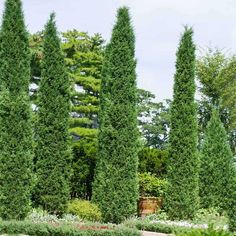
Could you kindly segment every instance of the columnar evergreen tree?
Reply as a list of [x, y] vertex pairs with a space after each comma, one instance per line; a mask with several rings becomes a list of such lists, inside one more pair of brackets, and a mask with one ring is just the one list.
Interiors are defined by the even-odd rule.
[[228, 185], [230, 177], [232, 174], [233, 159], [233, 155], [228, 141], [226, 132], [224, 127], [221, 121], [219, 116], [219, 112], [215, 109], [213, 109], [210, 121], [209, 122], [206, 131], [201, 152], [200, 185], [200, 197], [201, 207], [206, 208], [218, 208], [225, 209], [225, 205], [226, 201], [221, 200], [226, 197], [230, 189]]
[[28, 91], [30, 76], [30, 58], [28, 42], [28, 34], [25, 28], [21, 2], [20, 0], [7, 0], [5, 3], [5, 8], [2, 25], [0, 33], [0, 214], [3, 219], [22, 219], [26, 216], [30, 209], [30, 193], [32, 185], [32, 159], [33, 157], [32, 142], [31, 109], [29, 100]]
[[34, 195], [36, 203], [51, 213], [61, 214], [64, 210], [65, 205], [69, 195], [69, 184], [70, 170], [71, 154], [69, 146], [69, 135], [68, 130], [69, 126], [70, 104], [70, 82], [66, 72], [63, 54], [60, 45], [60, 40], [58, 36], [54, 18], [54, 14], [52, 14], [45, 28], [44, 49], [44, 55], [42, 63], [42, 76], [38, 96], [38, 109], [36, 127], [36, 139], [37, 143], [36, 150], [36, 168], [38, 180], [35, 190], [35, 195]]
[[96, 168], [95, 179], [93, 187], [93, 201], [98, 204], [102, 212], [104, 222], [113, 222], [118, 223], [136, 213], [138, 193], [137, 173], [138, 161], [137, 147], [138, 143], [137, 116], [137, 111], [136, 107], [137, 99], [136, 76], [135, 72], [136, 62], [134, 58], [135, 54], [135, 39], [128, 10], [126, 7], [118, 9], [117, 21], [114, 27], [111, 40], [106, 50], [105, 56], [105, 60], [103, 68], [102, 85], [100, 99], [101, 99], [99, 125], [98, 149], [98, 163]]
[[235, 215], [236, 209], [236, 166], [233, 166], [232, 175], [230, 176], [229, 183], [230, 184], [229, 189], [227, 203], [227, 211], [229, 219], [229, 230], [233, 232], [236, 232], [236, 213]]
[[[71, 178], [71, 197], [76, 197], [88, 199], [91, 199], [92, 191], [92, 184], [97, 155], [97, 129], [98, 127], [97, 116], [99, 108], [99, 96], [101, 80], [101, 72], [104, 50], [104, 41], [99, 33], [91, 36], [88, 33], [72, 30], [62, 33], [61, 45], [64, 54], [69, 75], [73, 81], [74, 86], [71, 95], [72, 108], [69, 133], [73, 136], [72, 149], [73, 147], [73, 157], [72, 164], [73, 174]], [[32, 58], [31, 63], [32, 76], [31, 97], [33, 102], [37, 102], [37, 85], [39, 84], [41, 75], [41, 66], [40, 66], [43, 56], [43, 31], [30, 36], [30, 45]]]
[[170, 145], [169, 156], [170, 160], [169, 161], [168, 173], [169, 187], [166, 200], [166, 204], [169, 216], [173, 219], [188, 219], [193, 217], [198, 206], [198, 183], [199, 157], [197, 151], [197, 112], [196, 105], [194, 101], [195, 89], [194, 76], [195, 78], [195, 46], [192, 38], [193, 32], [191, 28], [186, 27], [181, 39], [177, 53], [176, 70], [174, 85], [174, 95], [171, 107], [171, 122], [170, 137], [169, 141]]

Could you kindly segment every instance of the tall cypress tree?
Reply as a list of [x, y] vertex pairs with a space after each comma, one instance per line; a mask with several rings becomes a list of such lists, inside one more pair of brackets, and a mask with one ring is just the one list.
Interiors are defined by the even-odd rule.
[[200, 184], [200, 197], [201, 207], [205, 208], [209, 208], [213, 207], [218, 208], [225, 209], [225, 201], [222, 200], [227, 196], [230, 189], [228, 185], [230, 177], [232, 174], [233, 159], [233, 155], [227, 138], [227, 134], [219, 116], [219, 112], [215, 109], [213, 109], [210, 121], [209, 122], [206, 131], [202, 149], [201, 152]]
[[170, 157], [168, 171], [169, 188], [166, 199], [166, 204], [169, 216], [173, 219], [188, 219], [193, 217], [198, 206], [198, 179], [199, 159], [197, 151], [197, 112], [196, 105], [194, 101], [195, 89], [194, 76], [195, 78], [195, 46], [192, 38], [193, 32], [191, 28], [186, 27], [181, 39], [177, 53], [176, 70], [174, 85], [174, 93], [173, 102], [171, 106], [171, 118], [170, 141], [169, 139], [170, 147]]
[[229, 187], [229, 191], [227, 197], [228, 195], [227, 204], [227, 212], [229, 219], [229, 230], [233, 232], [236, 232], [236, 213], [235, 215], [236, 209], [236, 166], [233, 166], [232, 172], [230, 178], [228, 182], [230, 184]]
[[69, 196], [69, 182], [71, 155], [69, 144], [69, 135], [68, 130], [69, 126], [70, 104], [70, 82], [65, 69], [65, 64], [63, 54], [60, 45], [60, 40], [58, 35], [54, 18], [54, 14], [52, 14], [46, 26], [45, 30], [43, 52], [44, 50], [44, 55], [42, 63], [42, 76], [38, 96], [38, 109], [36, 125], [36, 139], [37, 143], [36, 150], [36, 169], [38, 181], [35, 190], [35, 200], [38, 205], [40, 205], [49, 212], [57, 214], [61, 214], [64, 210], [66, 202]]
[[31, 109], [28, 95], [30, 74], [30, 57], [28, 43], [28, 35], [25, 27], [21, 1], [19, 0], [7, 0], [5, 3], [5, 10], [3, 16], [3, 20], [0, 35], [0, 124], [0, 214], [3, 219], [22, 219], [26, 216], [30, 209], [30, 194], [32, 182], [32, 159], [33, 157], [32, 142]]
[[136, 76], [135, 72], [136, 62], [134, 58], [135, 54], [135, 39], [128, 10], [126, 7], [118, 9], [117, 21], [114, 27], [111, 40], [106, 50], [102, 76], [101, 101], [99, 122], [98, 153], [98, 163], [96, 168], [95, 181], [93, 187], [93, 201], [98, 204], [102, 212], [104, 222], [111, 222], [118, 223], [136, 213], [137, 200], [138, 196], [137, 171], [138, 159], [137, 150], [138, 140], [137, 117], [136, 103], [137, 99]]

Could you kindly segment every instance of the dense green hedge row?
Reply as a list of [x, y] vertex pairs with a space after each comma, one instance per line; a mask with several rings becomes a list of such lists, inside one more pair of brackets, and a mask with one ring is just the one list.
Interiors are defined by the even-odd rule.
[[77, 228], [70, 225], [59, 225], [55, 223], [54, 224], [38, 223], [27, 222], [11, 221], [4, 221], [0, 223], [0, 234], [26, 234], [32, 236], [141, 236], [140, 232], [136, 230], [123, 227], [118, 227], [109, 229], [105, 226], [98, 226], [94, 225], [88, 226], [81, 226]]

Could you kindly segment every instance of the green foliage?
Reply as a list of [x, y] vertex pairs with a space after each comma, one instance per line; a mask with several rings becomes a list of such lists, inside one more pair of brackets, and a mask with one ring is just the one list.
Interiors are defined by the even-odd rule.
[[83, 220], [74, 215], [70, 214], [63, 214], [63, 217], [59, 216], [51, 214], [50, 214], [46, 211], [40, 208], [33, 208], [24, 220], [29, 221], [36, 223], [48, 223], [52, 222], [57, 223], [79, 223]]
[[143, 219], [139, 218], [138, 219], [134, 218], [135, 219], [129, 219], [124, 222], [125, 227], [136, 228], [139, 230], [145, 231], [149, 231], [167, 234], [173, 234], [177, 231], [180, 232], [184, 230], [185, 231], [189, 231], [192, 229], [189, 227], [187, 228], [183, 226], [179, 226], [175, 224], [171, 224], [171, 222], [169, 221], [165, 222], [158, 219], [158, 221], [152, 220], [154, 219], [147, 217]]
[[159, 103], [155, 102], [155, 95], [148, 91], [142, 89], [138, 89], [138, 122], [142, 135], [145, 140], [145, 146], [150, 147], [161, 149], [165, 149], [167, 146], [168, 138], [168, 134], [170, 122], [170, 110], [169, 108], [170, 104], [170, 100], [166, 100]]
[[146, 231], [150, 231], [154, 232], [170, 234], [173, 233], [176, 227], [169, 225], [167, 225], [159, 223], [152, 223], [145, 221], [136, 221], [135, 223], [135, 227], [140, 230]]
[[[230, 234], [225, 228], [226, 225], [222, 224], [225, 223], [226, 219], [224, 218], [223, 220], [218, 217], [215, 216], [215, 218], [212, 225], [206, 225], [206, 223], [211, 223], [209, 222], [205, 222], [202, 224], [195, 223], [187, 221], [174, 221], [166, 220], [166, 215], [164, 215], [163, 219], [159, 218], [158, 214], [155, 215], [151, 215], [144, 218], [135, 218], [129, 219], [124, 222], [124, 226], [131, 228], [136, 228], [140, 230], [150, 231], [154, 232], [163, 233], [174, 235], [189, 235], [187, 234], [194, 235], [194, 236], [199, 234], [198, 233], [201, 235], [218, 235], [233, 236], [233, 234]], [[204, 212], [207, 214], [203, 217], [209, 220], [209, 213]], [[219, 218], [220, 220], [220, 226], [218, 223]], [[211, 214], [210, 212], [211, 216], [213, 216], [212, 212]], [[201, 216], [201, 220], [203, 219]], [[196, 234], [192, 233], [195, 232]], [[213, 218], [210, 219], [213, 220]]]
[[164, 150], [160, 150], [155, 148], [151, 148], [145, 147], [139, 153], [139, 167], [138, 169], [140, 173], [147, 172], [149, 172], [157, 176], [158, 177], [162, 177], [166, 176], [168, 156], [168, 151]]
[[201, 207], [206, 208], [219, 208], [224, 209], [226, 208], [224, 199], [227, 199], [227, 195], [229, 191], [229, 181], [231, 174], [232, 176], [233, 157], [227, 138], [227, 135], [223, 125], [220, 120], [218, 110], [213, 109], [211, 118], [207, 127], [204, 140], [203, 145], [201, 152], [200, 185], [199, 183], [200, 191], [200, 199]]
[[101, 219], [101, 213], [99, 209], [95, 204], [85, 200], [75, 199], [68, 203], [67, 212], [71, 214], [75, 215], [84, 220], [93, 221], [100, 221]]
[[94, 177], [94, 172], [96, 164], [97, 159], [96, 158], [97, 150], [97, 146], [96, 139], [93, 139], [85, 138], [75, 143], [73, 147], [73, 162], [72, 166], [74, 173], [71, 179], [72, 186], [71, 187], [71, 196], [74, 198], [78, 198], [89, 199], [90, 201], [92, 194], [92, 184]]
[[227, 211], [229, 219], [229, 230], [233, 232], [236, 232], [236, 213], [235, 215], [236, 209], [236, 169], [235, 169], [236, 167], [234, 166], [233, 172], [231, 176], [230, 177], [229, 181], [230, 185], [228, 196], [229, 196], [227, 200]]
[[[63, 40], [62, 47], [65, 54], [66, 62], [74, 82], [74, 89], [72, 94], [72, 98], [73, 108], [72, 122], [73, 134], [79, 137], [89, 136], [93, 132], [97, 125], [97, 117], [99, 101], [99, 95], [101, 80], [101, 71], [103, 59], [103, 45], [104, 41], [99, 33], [93, 36], [89, 36], [87, 33], [74, 30], [73, 31], [69, 31], [62, 34]], [[82, 121], [74, 127], [73, 119]], [[86, 118], [91, 121], [90, 123], [86, 122], [82, 122]]]
[[[73, 83], [73, 89], [71, 93], [72, 110], [70, 122], [70, 127], [69, 131], [74, 139], [72, 147], [74, 149], [73, 156], [73, 173], [70, 185], [72, 189], [71, 196], [74, 197], [84, 197], [87, 199], [91, 199], [91, 182], [87, 182], [93, 179], [94, 165], [94, 160], [96, 160], [96, 152], [91, 153], [91, 150], [96, 148], [97, 138], [97, 118], [99, 102], [99, 96], [101, 81], [101, 69], [103, 60], [104, 42], [100, 34], [96, 34], [91, 36], [84, 32], [80, 32], [76, 30], [71, 30], [66, 32], [62, 33], [62, 37], [61, 44], [65, 59], [67, 68], [69, 72], [69, 76]], [[41, 63], [43, 56], [42, 47], [43, 49], [42, 39], [44, 33], [40, 32], [31, 36], [30, 40], [32, 59], [31, 65], [33, 77], [32, 82], [36, 84], [40, 81], [39, 77], [41, 77]], [[79, 165], [88, 167], [88, 163], [91, 163], [90, 170], [91, 177], [84, 178], [83, 173], [78, 173], [78, 169]], [[32, 86], [32, 99], [38, 96], [34, 85]], [[87, 152], [82, 146], [86, 143]], [[91, 161], [87, 159], [91, 157]], [[87, 174], [87, 169], [85, 171]]]
[[71, 181], [71, 189], [72, 187], [71, 196], [74, 197], [78, 197], [87, 199], [91, 199], [92, 191], [92, 184], [97, 156], [97, 118], [99, 107], [99, 95], [101, 83], [101, 71], [103, 59], [103, 47], [104, 41], [101, 36], [102, 35], [96, 34], [90, 37], [87, 33], [74, 30], [63, 33], [63, 40], [62, 47], [65, 54], [67, 65], [74, 83], [74, 87], [71, 98], [73, 104], [72, 109], [72, 115], [69, 132], [71, 133], [74, 138], [73, 150], [73, 175]]
[[139, 188], [140, 196], [145, 197], [162, 197], [166, 191], [167, 185], [167, 181], [163, 179], [160, 179], [151, 174], [152, 173], [140, 173], [139, 176]]
[[64, 58], [60, 46], [60, 40], [58, 36], [54, 19], [54, 15], [51, 16], [46, 26], [44, 44], [44, 56], [42, 64], [42, 77], [38, 97], [38, 107], [35, 138], [37, 142], [36, 151], [36, 158], [37, 184], [35, 190], [34, 199], [37, 205], [41, 206], [50, 213], [61, 214], [65, 209], [67, 201], [69, 197], [69, 181], [71, 165], [71, 154], [69, 146], [69, 135], [68, 131], [69, 125], [70, 99], [70, 82], [65, 69]]
[[189, 219], [193, 218], [198, 207], [198, 182], [199, 160], [197, 149], [197, 115], [196, 105], [194, 101], [195, 89], [194, 76], [195, 78], [195, 46], [192, 39], [193, 32], [191, 28], [186, 27], [181, 39], [177, 53], [176, 70], [174, 88], [174, 98], [171, 107], [171, 125], [169, 142], [170, 146], [169, 151], [168, 179], [169, 185], [166, 196], [166, 205], [169, 216], [172, 219]]
[[0, 150], [1, 148], [0, 157], [0, 211], [2, 219], [23, 219], [27, 214], [30, 209], [30, 201], [32, 182], [32, 131], [30, 123], [31, 118], [30, 113], [30, 108], [28, 95], [15, 96], [6, 91], [1, 91], [0, 100]]
[[141, 236], [140, 232], [134, 229], [130, 229], [123, 227], [115, 227], [107, 225], [88, 225], [82, 224], [84, 225], [62, 224], [57, 224], [35, 223], [24, 221], [4, 221], [0, 223], [0, 234], [19, 234], [39, 236], [68, 236], [66, 235], [75, 236], [131, 236]]
[[19, 0], [7, 0], [5, 3], [5, 9], [3, 15], [3, 19], [0, 33], [1, 41], [0, 39], [1, 71], [0, 76], [1, 86], [3, 86], [11, 92], [20, 92], [22, 91], [26, 92], [28, 91], [30, 71], [30, 58], [28, 40], [28, 34], [26, 30], [24, 22], [24, 18], [22, 10], [21, 1]]
[[184, 230], [183, 232], [181, 231], [175, 233], [176, 236], [232, 236], [234, 235], [226, 231], [222, 230], [216, 230], [210, 229], [204, 230], [200, 229], [196, 230], [198, 229], [194, 229], [192, 230], [187, 230], [189, 231]]
[[95, 179], [93, 187], [93, 201], [97, 203], [102, 212], [103, 221], [118, 223], [137, 213], [138, 185], [137, 169], [138, 167], [138, 143], [137, 114], [136, 104], [137, 100], [136, 75], [135, 71], [136, 63], [134, 58], [135, 54], [135, 39], [129, 16], [128, 9], [124, 7], [118, 10], [117, 21], [114, 27], [111, 40], [106, 50], [103, 71], [101, 92], [100, 99], [100, 108], [98, 146], [98, 163], [96, 168]]
[[235, 96], [236, 92], [236, 88], [234, 79], [233, 79], [236, 72], [236, 56], [227, 56], [224, 52], [217, 49], [209, 49], [197, 60], [196, 67], [196, 77], [200, 83], [200, 90], [202, 97], [200, 104], [199, 115], [199, 122], [200, 134], [204, 132], [211, 115], [211, 110], [212, 104], [218, 107], [220, 114], [220, 116], [226, 130], [230, 137], [230, 142], [232, 150], [235, 154], [236, 150], [235, 149], [236, 144], [235, 115], [236, 111], [235, 104], [236, 98]]
[[5, 3], [5, 10], [3, 16], [3, 20], [0, 33], [0, 122], [0, 210], [0, 214], [3, 219], [22, 219], [26, 216], [30, 209], [30, 195], [32, 184], [32, 165], [33, 153], [31, 117], [31, 109], [29, 101], [28, 92], [30, 73], [30, 57], [28, 43], [28, 35], [25, 28], [23, 15], [20, 0], [7, 0]]
[[213, 227], [213, 228], [222, 229], [227, 225], [228, 221], [227, 216], [219, 213], [220, 210], [216, 208], [210, 208], [208, 209], [199, 209], [196, 213], [195, 217], [193, 220], [194, 223], [199, 224], [206, 224]]

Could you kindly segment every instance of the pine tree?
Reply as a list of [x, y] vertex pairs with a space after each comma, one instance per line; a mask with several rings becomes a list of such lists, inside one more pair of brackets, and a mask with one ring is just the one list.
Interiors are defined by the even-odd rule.
[[134, 58], [135, 50], [135, 39], [128, 10], [126, 7], [118, 9], [117, 21], [114, 27], [111, 40], [106, 50], [102, 75], [102, 85], [100, 97], [101, 102], [100, 107], [99, 127], [98, 148], [98, 163], [96, 168], [94, 185], [93, 186], [93, 201], [98, 204], [102, 212], [104, 222], [111, 222], [118, 223], [135, 214], [136, 210], [138, 194], [137, 172], [138, 160], [137, 148], [138, 142], [137, 117], [137, 110], [136, 106], [137, 100], [136, 75], [135, 72], [136, 62]]
[[70, 82], [65, 69], [65, 64], [63, 54], [60, 45], [60, 40], [58, 36], [54, 18], [54, 14], [52, 14], [46, 26], [44, 40], [44, 55], [42, 63], [42, 75], [38, 97], [38, 109], [36, 127], [36, 139], [37, 143], [36, 152], [36, 168], [38, 180], [34, 195], [36, 203], [49, 212], [57, 214], [61, 214], [64, 210], [66, 202], [69, 196], [69, 184], [70, 168], [71, 154], [69, 146], [69, 135], [68, 131], [69, 125], [70, 103]]
[[200, 185], [199, 183], [200, 191], [200, 200], [202, 208], [218, 208], [225, 209], [225, 204], [226, 202], [222, 199], [225, 199], [230, 189], [229, 189], [228, 185], [231, 174], [232, 176], [233, 155], [229, 143], [227, 139], [227, 134], [219, 116], [219, 112], [215, 109], [213, 109], [212, 114], [205, 133], [205, 137], [203, 142], [203, 146], [201, 152]]
[[19, 0], [7, 0], [5, 3], [5, 8], [2, 25], [0, 33], [0, 119], [0, 214], [3, 219], [22, 219], [26, 216], [30, 209], [30, 194], [32, 186], [32, 163], [33, 153], [31, 115], [31, 109], [28, 95], [30, 75], [30, 58], [28, 42], [28, 34], [25, 27], [21, 1]]
[[175, 219], [188, 219], [193, 217], [198, 206], [198, 183], [199, 157], [197, 151], [197, 112], [196, 105], [194, 101], [195, 89], [194, 76], [195, 78], [195, 46], [192, 39], [193, 32], [191, 28], [186, 27], [181, 39], [177, 53], [176, 70], [174, 86], [174, 95], [171, 107], [171, 122], [170, 137], [169, 144], [170, 142], [168, 175], [169, 185], [166, 201], [167, 210], [170, 218]]
[[71, 180], [71, 196], [80, 198], [91, 199], [92, 191], [92, 183], [94, 176], [94, 172], [97, 156], [97, 131], [98, 125], [97, 118], [99, 107], [99, 96], [101, 80], [101, 73], [103, 58], [103, 45], [104, 41], [101, 36], [102, 35], [97, 34], [90, 36], [86, 33], [73, 30], [63, 33], [63, 40], [62, 47], [65, 54], [67, 65], [69, 69], [70, 75], [73, 79], [74, 87], [72, 94], [72, 114], [69, 131], [73, 137], [73, 162], [72, 166], [73, 170], [73, 174]]

